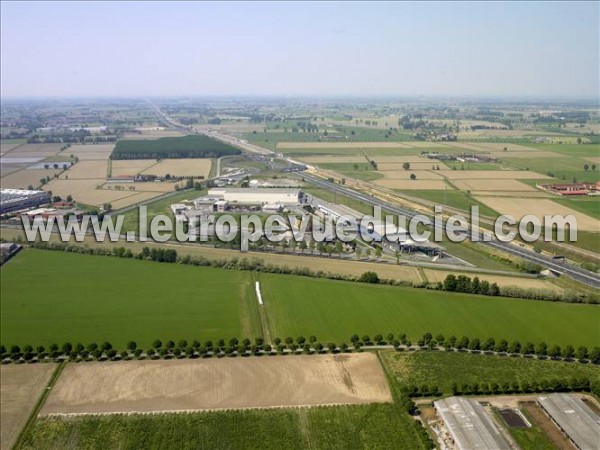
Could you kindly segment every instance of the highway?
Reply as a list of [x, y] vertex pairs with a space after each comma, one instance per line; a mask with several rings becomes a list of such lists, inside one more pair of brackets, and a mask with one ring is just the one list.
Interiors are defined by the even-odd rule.
[[[580, 283], [596, 288], [600, 288], [600, 275], [593, 273], [573, 264], [566, 262], [558, 262], [550, 257], [544, 256], [526, 248], [521, 247], [516, 244], [503, 242], [494, 238], [488, 242], [480, 241], [479, 245], [485, 245], [494, 249], [500, 250], [539, 265], [556, 273], [569, 276]], [[329, 190], [338, 192], [346, 196], [363, 202], [372, 206], [378, 206], [394, 214], [402, 215], [411, 218], [418, 214], [411, 210], [397, 206], [374, 197], [338, 184], [332, 183], [303, 171], [299, 176], [303, 177], [306, 181]], [[202, 130], [196, 128], [196, 132], [202, 133], [247, 151], [277, 157], [276, 153], [235, 137], [212, 130]], [[149, 102], [157, 114], [171, 127], [181, 129], [183, 126], [164, 114], [155, 104]], [[290, 158], [285, 158], [290, 164], [300, 164]]]
[[[600, 288], [600, 276], [577, 266], [566, 262], [558, 262], [549, 257], [539, 254], [515, 244], [498, 241], [494, 238], [491, 242], [486, 242], [480, 241], [479, 244], [488, 246], [522, 258], [560, 274], [567, 275], [582, 283], [595, 288]], [[372, 206], [378, 206], [394, 214], [402, 215], [411, 218], [418, 214], [414, 211], [391, 204], [374, 197], [328, 181], [304, 172], [300, 174], [305, 180], [313, 184], [331, 191], [335, 191], [350, 198], [361, 201]]]

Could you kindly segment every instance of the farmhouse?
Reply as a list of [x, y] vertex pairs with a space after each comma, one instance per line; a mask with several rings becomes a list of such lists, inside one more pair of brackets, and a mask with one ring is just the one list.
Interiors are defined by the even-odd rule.
[[0, 214], [6, 213], [28, 208], [34, 208], [50, 202], [50, 195], [43, 191], [30, 190], [12, 189], [0, 189]]
[[491, 449], [504, 449], [509, 450], [511, 447], [501, 433], [498, 427], [488, 415], [481, 404], [475, 400], [459, 397], [452, 397], [434, 402], [435, 407], [456, 446], [460, 450]]
[[595, 183], [574, 183], [552, 184], [538, 184], [537, 187], [546, 191], [560, 195], [567, 196], [596, 195], [600, 194], [600, 182]]
[[208, 191], [208, 196], [231, 203], [246, 204], [255, 204], [262, 205], [268, 203], [275, 203], [285, 205], [296, 205], [304, 202], [304, 193], [298, 189], [244, 188], [215, 188]]

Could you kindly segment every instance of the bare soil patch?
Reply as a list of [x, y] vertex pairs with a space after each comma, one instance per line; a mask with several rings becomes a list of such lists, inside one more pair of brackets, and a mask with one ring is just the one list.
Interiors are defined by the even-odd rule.
[[524, 216], [530, 214], [536, 216], [543, 225], [544, 215], [572, 215], [576, 217], [578, 229], [582, 231], [600, 232], [600, 221], [568, 207], [548, 199], [534, 199], [512, 198], [490, 197], [475, 197], [478, 201], [503, 214], [511, 215], [518, 220]]
[[211, 160], [206, 158], [187, 158], [183, 159], [169, 159], [161, 160], [157, 165], [156, 163], [140, 173], [154, 175], [163, 177], [168, 174], [172, 176], [193, 176], [197, 177], [201, 176], [208, 177], [211, 166]]
[[0, 449], [5, 450], [12, 448], [22, 429], [26, 423], [31, 413], [57, 366], [53, 364], [25, 364], [21, 365], [11, 364], [0, 366]]
[[64, 151], [64, 154], [77, 156], [81, 160], [107, 160], [112, 152], [116, 144], [79, 144], [77, 145], [73, 145]]
[[524, 183], [511, 179], [495, 179], [490, 180], [482, 179], [465, 179], [461, 180], [453, 180], [452, 182], [458, 189], [466, 191], [491, 191], [496, 192], [500, 195], [505, 191], [536, 192], [536, 189]]
[[339, 404], [355, 404], [391, 401], [391, 395], [382, 369], [375, 354], [369, 353], [364, 354], [212, 359], [71, 364], [65, 368], [39, 415], [118, 413], [171, 411], [188, 411]]

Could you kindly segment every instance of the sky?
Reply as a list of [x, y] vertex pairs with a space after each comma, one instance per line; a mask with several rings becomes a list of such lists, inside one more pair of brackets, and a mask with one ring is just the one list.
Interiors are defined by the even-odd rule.
[[230, 2], [226, 3], [156, 2], [0, 2], [1, 28], [0, 93], [2, 97], [66, 97], [205, 96], [344, 96], [543, 97], [598, 98], [600, 61], [599, 2], [421, 2], [417, 3], [337, 2]]

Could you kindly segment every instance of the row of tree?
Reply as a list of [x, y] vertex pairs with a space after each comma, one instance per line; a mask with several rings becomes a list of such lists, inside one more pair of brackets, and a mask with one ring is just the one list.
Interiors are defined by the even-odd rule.
[[[379, 333], [372, 339], [367, 335], [360, 337], [356, 334], [350, 337], [352, 348], [344, 342], [339, 345], [332, 342], [321, 344], [314, 335], [297, 337], [275, 338], [272, 346], [259, 337], [253, 341], [247, 339], [240, 340], [236, 337], [230, 339], [208, 340], [203, 343], [195, 340], [191, 343], [184, 339], [177, 342], [171, 340], [164, 342], [159, 339], [155, 340], [150, 348], [144, 350], [134, 341], [128, 342], [125, 349], [119, 352], [110, 342], [84, 344], [67, 342], [60, 346], [55, 343], [46, 348], [42, 346], [34, 347], [27, 345], [22, 348], [15, 344], [8, 349], [3, 345], [0, 346], [1, 359], [25, 360], [66, 357], [73, 359], [105, 358], [109, 359], [139, 357], [143, 355], [150, 357], [203, 357], [215, 355], [232, 355], [260, 354], [276, 352], [280, 354], [301, 351], [305, 353], [344, 352], [355, 350], [360, 351], [363, 346], [377, 346], [392, 345], [395, 349], [411, 348], [413, 344], [404, 333], [397, 336], [390, 332], [385, 338]], [[557, 360], [561, 359], [600, 364], [600, 347], [595, 347], [590, 351], [583, 345], [576, 349], [570, 345], [563, 347], [556, 345], [549, 347], [544, 341], [536, 345], [529, 342], [522, 344], [517, 340], [510, 343], [504, 339], [496, 340], [491, 337], [483, 341], [477, 338], [469, 338], [465, 336], [459, 339], [454, 336], [446, 338], [441, 334], [434, 337], [428, 331], [417, 341], [417, 350], [442, 349], [449, 351], [470, 351], [474, 353], [494, 353], [529, 356], [535, 356]]]

